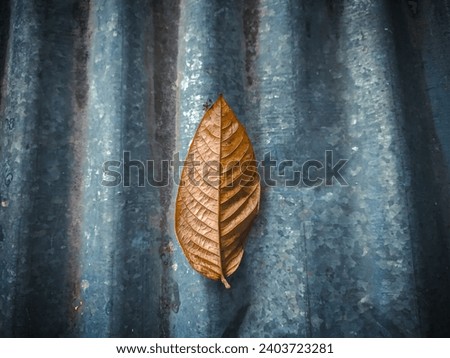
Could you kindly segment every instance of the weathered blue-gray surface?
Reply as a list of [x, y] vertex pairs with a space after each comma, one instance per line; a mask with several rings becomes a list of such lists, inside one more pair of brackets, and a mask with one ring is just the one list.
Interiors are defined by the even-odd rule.
[[[447, 1], [291, 1], [277, 0], [215, 1], [203, 0], [167, 1], [11, 0], [0, 3], [1, 136], [0, 141], [0, 336], [168, 337], [383, 337], [450, 336], [450, 182], [449, 177], [450, 155], [450, 8]], [[176, 240], [173, 227], [173, 207], [179, 174], [159, 168], [161, 160], [183, 159], [202, 114], [202, 104], [209, 98], [214, 100], [221, 91], [247, 129], [260, 162], [292, 160], [293, 168], [286, 163], [271, 169], [277, 184], [263, 183], [261, 210], [250, 233], [244, 261], [230, 280], [232, 290], [204, 278], [190, 268]], [[309, 171], [325, 180], [313, 186], [303, 182], [293, 186], [285, 185], [308, 159], [320, 161], [327, 169]], [[107, 185], [113, 178], [103, 171], [105, 161], [121, 161], [120, 171], [127, 173], [118, 186]], [[330, 166], [348, 158], [340, 172], [347, 183], [330, 182]], [[147, 176], [168, 185], [138, 185]], [[148, 159], [156, 162], [152, 171], [143, 166]], [[333, 163], [326, 159], [326, 151], [332, 151]]]

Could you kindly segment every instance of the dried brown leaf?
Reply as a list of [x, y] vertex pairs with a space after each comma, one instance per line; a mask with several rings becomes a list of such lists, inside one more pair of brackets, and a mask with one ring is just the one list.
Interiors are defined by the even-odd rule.
[[176, 235], [186, 257], [193, 268], [210, 279], [219, 280], [229, 289], [230, 286], [226, 278], [235, 272], [242, 260], [246, 238], [254, 218], [259, 210], [260, 185], [254, 153], [248, 134], [221, 94], [216, 102], [206, 111], [193, 139], [187, 157], [187, 162], [183, 169], [176, 201], [175, 222]]

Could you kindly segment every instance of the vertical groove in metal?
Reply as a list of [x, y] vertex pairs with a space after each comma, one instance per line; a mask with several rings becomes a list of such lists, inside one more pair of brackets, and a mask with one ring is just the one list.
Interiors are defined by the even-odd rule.
[[[450, 271], [448, 262], [450, 249], [450, 211], [449, 207], [450, 197], [449, 165], [450, 153], [448, 144], [450, 137], [448, 114], [450, 108], [448, 99], [449, 89], [445, 84], [450, 68], [447, 61], [442, 61], [443, 53], [435, 54], [437, 50], [443, 51], [432, 34], [449, 22], [448, 10], [441, 13], [439, 21], [434, 21], [430, 12], [435, 8], [431, 4], [415, 7], [388, 2], [395, 44], [397, 64], [393, 71], [399, 77], [398, 106], [404, 112], [401, 121], [402, 135], [406, 143], [408, 155], [399, 155], [405, 162], [405, 172], [410, 174], [410, 189], [407, 193], [410, 223], [410, 231], [409, 240], [413, 250], [414, 270], [420, 322], [421, 336], [450, 336], [450, 328], [448, 324], [450, 308], [444, 303], [450, 301]], [[441, 31], [441, 36], [449, 40], [448, 32]], [[431, 61], [425, 60], [428, 56], [428, 52], [432, 53]], [[442, 8], [446, 2], [440, 2]]]
[[[163, 271], [160, 278], [161, 292], [159, 299], [159, 336], [166, 337], [171, 335], [170, 315], [179, 311], [180, 302], [178, 284], [173, 278], [172, 271], [177, 268], [176, 264], [173, 260], [173, 252], [175, 243], [173, 225], [172, 196], [174, 185], [174, 173], [167, 170], [175, 152], [176, 132], [176, 113], [178, 105], [176, 85], [177, 81], [178, 35], [179, 31], [178, 24], [180, 5], [179, 0], [161, 0], [153, 3], [154, 7], [154, 13], [153, 17], [155, 38], [154, 39], [153, 67], [154, 99], [154, 126], [155, 136], [153, 145], [158, 152], [158, 159], [155, 164], [154, 175], [156, 181], [163, 181], [159, 187], [160, 203], [160, 213], [154, 213], [152, 219], [156, 226], [159, 221], [161, 241], [159, 251]], [[160, 161], [166, 161], [167, 166], [160, 165]]]
[[85, 147], [79, 143], [86, 143], [87, 109], [89, 88], [88, 75], [86, 69], [89, 62], [89, 47], [90, 31], [89, 22], [90, 0], [73, 2], [71, 10], [74, 22], [73, 27], [73, 62], [71, 70], [73, 74], [73, 93], [69, 101], [72, 107], [72, 116], [68, 119], [70, 127], [70, 133], [68, 147], [71, 155], [67, 177], [69, 185], [71, 189], [67, 196], [67, 215], [68, 225], [67, 229], [68, 251], [67, 270], [71, 273], [69, 291], [71, 302], [66, 307], [67, 313], [71, 320], [69, 330], [65, 335], [76, 336], [80, 335], [78, 316], [82, 309], [83, 303], [81, 296], [80, 263], [81, 253], [83, 212], [79, 209], [83, 206], [83, 167], [86, 154]]
[[27, 6], [21, 1], [16, 1], [11, 4], [10, 30], [4, 82], [2, 89], [2, 147], [1, 190], [2, 200], [8, 207], [1, 211], [3, 232], [6, 238], [2, 243], [2, 276], [1, 285], [2, 314], [5, 318], [1, 320], [2, 328], [6, 335], [26, 336], [29, 332], [27, 322], [36, 322], [36, 311], [30, 312], [30, 308], [26, 306], [26, 294], [38, 286], [26, 287], [30, 280], [30, 274], [28, 268], [31, 253], [27, 242], [30, 213], [33, 209], [33, 187], [32, 183], [36, 166], [37, 146], [33, 141], [38, 120], [40, 96], [39, 76], [41, 45], [41, 32], [42, 12], [37, 10], [32, 6]]
[[[8, 42], [10, 31], [10, 14], [11, 16], [10, 1], [8, 0], [2, 2], [0, 6], [0, 20], [1, 18], [0, 27], [0, 88], [4, 87], [3, 86], [3, 80], [6, 69], [7, 61], [8, 46], [9, 40]], [[0, 108], [2, 108], [2, 96], [0, 96]]]
[[[448, 336], [450, 324], [449, 219], [450, 183], [449, 78], [449, 1], [434, 2], [357, 0], [319, 1], [250, 0], [245, 1], [172, 0], [168, 1], [12, 0], [0, 4], [0, 336], [143, 337], [256, 337]], [[208, 98], [214, 99], [222, 91], [250, 135], [258, 161], [268, 164], [270, 159], [285, 163], [271, 170], [278, 184], [263, 183], [261, 209], [250, 235], [241, 267], [230, 279], [231, 291], [196, 274], [183, 256], [173, 229], [173, 205], [180, 173], [168, 171], [168, 160], [183, 160]], [[317, 186], [300, 181], [287, 187], [284, 180], [296, 181], [304, 163], [312, 158], [325, 166], [311, 171], [325, 180]], [[349, 160], [341, 172], [348, 185], [331, 182], [330, 169], [341, 158]], [[113, 177], [104, 171], [105, 165], [121, 173], [120, 185], [111, 185]]]

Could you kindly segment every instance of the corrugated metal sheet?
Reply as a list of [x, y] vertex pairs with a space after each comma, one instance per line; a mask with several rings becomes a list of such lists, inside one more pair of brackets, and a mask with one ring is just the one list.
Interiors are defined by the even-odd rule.
[[[1, 81], [0, 336], [40, 336], [303, 337], [450, 336], [449, 210], [450, 114], [450, 3], [446, 1], [378, 1], [374, 0], [308, 1], [263, 0], [233, 1], [9, 0], [0, 3], [0, 77]], [[334, 161], [349, 159], [340, 172], [349, 184], [284, 186], [280, 175], [275, 186], [263, 184], [261, 211], [250, 234], [244, 261], [231, 280], [231, 291], [202, 277], [190, 268], [173, 234], [173, 207], [178, 174], [156, 169], [155, 178], [169, 179], [167, 186], [138, 186], [137, 163], [126, 161], [121, 168], [131, 168], [131, 185], [104, 186], [103, 162], [123, 159], [126, 151], [132, 160], [155, 161], [184, 157], [207, 98], [214, 98], [222, 91], [249, 133], [259, 160], [292, 160], [295, 167], [285, 167], [287, 176], [311, 158], [330, 166], [323, 156], [330, 149]], [[282, 175], [281, 166], [273, 170]]]

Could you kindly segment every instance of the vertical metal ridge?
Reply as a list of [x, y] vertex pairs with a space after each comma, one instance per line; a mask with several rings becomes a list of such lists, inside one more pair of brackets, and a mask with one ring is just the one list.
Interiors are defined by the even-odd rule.
[[[341, 219], [341, 226], [345, 231], [343, 247], [338, 251], [345, 256], [346, 266], [337, 265], [335, 269], [346, 268], [345, 274], [340, 277], [346, 279], [346, 303], [341, 306], [342, 315], [350, 322], [364, 322], [364, 327], [359, 330], [346, 330], [340, 334], [351, 336], [363, 336], [370, 332], [375, 336], [388, 337], [419, 336], [418, 314], [415, 297], [408, 294], [414, 289], [414, 279], [411, 273], [413, 267], [407, 211], [402, 209], [408, 206], [404, 185], [410, 180], [401, 159], [406, 147], [400, 130], [399, 119], [402, 114], [398, 109], [398, 78], [393, 70], [396, 59], [386, 4], [369, 1], [364, 8], [348, 1], [343, 10], [340, 26], [339, 56], [345, 67], [343, 72], [346, 83], [352, 84], [344, 93], [344, 106], [343, 111], [347, 142], [345, 155], [350, 159], [346, 169], [349, 186], [346, 191], [347, 207], [342, 206], [347, 217]], [[332, 329], [318, 332], [327, 335], [334, 334]], [[342, 292], [341, 287], [333, 287]]]
[[82, 204], [81, 210], [82, 224], [82, 237], [80, 251], [80, 281], [82, 305], [79, 318], [79, 335], [84, 337], [101, 336], [114, 336], [115, 321], [120, 317], [117, 313], [119, 296], [112, 291], [117, 285], [114, 275], [116, 268], [114, 264], [120, 255], [119, 246], [123, 233], [123, 222], [121, 218], [121, 212], [125, 204], [122, 186], [107, 187], [102, 185], [102, 171], [103, 163], [109, 160], [121, 160], [124, 147], [125, 116], [123, 99], [126, 80], [123, 67], [127, 65], [124, 55], [124, 30], [123, 26], [124, 16], [122, 1], [113, 1], [99, 3], [92, 3], [90, 9], [90, 23], [92, 36], [89, 46], [90, 55], [86, 70], [88, 74], [89, 92], [86, 110], [87, 118], [85, 150], [86, 156], [83, 163]]
[[[14, 163], [25, 163], [30, 173], [17, 171], [19, 186], [22, 179], [26, 183], [21, 189], [21, 195], [29, 194], [29, 199], [12, 197], [7, 201], [12, 204], [5, 213], [12, 215], [19, 201], [28, 206], [15, 213], [19, 219], [19, 238], [15, 244], [13, 235], [8, 237], [8, 247], [17, 258], [18, 266], [16, 270], [19, 280], [15, 285], [14, 314], [12, 333], [16, 336], [59, 336], [74, 335], [75, 320], [72, 304], [76, 290], [73, 285], [77, 270], [77, 235], [72, 235], [74, 218], [66, 201], [77, 191], [71, 189], [72, 178], [81, 175], [72, 171], [76, 166], [77, 159], [73, 155], [72, 147], [77, 130], [73, 127], [72, 117], [81, 109], [71, 107], [72, 89], [66, 85], [74, 82], [74, 38], [73, 3], [57, 4], [49, 8], [39, 7], [26, 11], [21, 2], [15, 2], [13, 17], [20, 25], [20, 18], [25, 23], [19, 31], [28, 36], [36, 47], [35, 64], [21, 65], [22, 57], [11, 66], [37, 72], [32, 75], [22, 72], [26, 79], [20, 88], [33, 91], [36, 97], [31, 94], [23, 97], [9, 90], [10, 103], [28, 101], [35, 111], [33, 115], [20, 115], [21, 110], [17, 110], [9, 128], [11, 134], [19, 133], [22, 141], [13, 141], [3, 153], [13, 153], [12, 148], [22, 149]], [[27, 50], [21, 37], [21, 33], [17, 33], [12, 39], [11, 57]], [[11, 74], [7, 83], [16, 86], [22, 81]], [[28, 26], [33, 26], [32, 35], [26, 30]], [[21, 47], [13, 45], [17, 40]]]
[[[301, 27], [305, 19], [305, 14], [300, 6], [294, 6], [294, 2], [259, 0], [255, 12], [260, 17], [251, 20], [257, 28], [250, 28], [255, 32], [253, 41], [249, 37], [248, 58], [253, 64], [250, 73], [246, 97], [246, 128], [252, 140], [257, 160], [263, 162], [269, 156], [278, 163], [284, 160], [297, 160], [302, 149], [300, 102], [298, 101], [299, 93], [299, 82], [297, 76], [305, 64], [302, 60], [302, 49], [298, 47], [304, 35]], [[261, 207], [248, 240], [246, 251], [246, 274], [249, 282], [250, 304], [247, 313], [249, 318], [243, 322], [239, 332], [240, 336], [249, 337], [260, 336], [266, 328], [271, 327], [274, 336], [279, 337], [307, 336], [307, 331], [309, 316], [307, 308], [307, 285], [302, 257], [305, 253], [301, 232], [301, 223], [293, 217], [300, 211], [301, 195], [300, 187], [271, 186], [263, 178], [261, 194]], [[274, 272], [286, 272], [275, 280]], [[252, 319], [256, 316], [260, 317], [257, 324], [253, 324]], [[276, 171], [272, 168], [272, 174], [277, 175]], [[265, 292], [273, 292], [269, 297]], [[264, 286], [257, 283], [264, 282]]]
[[[218, 2], [204, 1], [185, 1], [180, 9], [178, 68], [179, 78], [178, 97], [179, 105], [177, 121], [179, 126], [177, 138], [177, 148], [180, 152], [181, 161], [185, 158], [189, 143], [202, 117], [202, 105], [209, 98], [214, 100], [222, 92], [240, 119], [244, 106], [245, 50], [243, 24], [243, 4], [239, 2], [218, 3]], [[184, 257], [180, 248], [176, 247], [174, 258], [178, 265], [178, 269], [173, 275], [178, 284], [181, 304], [179, 312], [171, 317], [173, 326], [172, 335], [196, 337], [207, 336], [221, 336], [225, 329], [226, 322], [242, 304], [244, 288], [248, 283], [243, 275], [236, 285], [230, 282], [236, 293], [241, 292], [241, 298], [237, 301], [233, 293], [223, 291], [222, 283], [212, 282], [199, 276], [192, 270]], [[189, 308], [193, 306], [201, 305], [200, 312], [195, 312]]]
[[[174, 110], [166, 108], [166, 103], [174, 98], [175, 60], [165, 61], [165, 57], [173, 56], [176, 43], [168, 39], [176, 27], [167, 33], [166, 23], [177, 19], [177, 2], [153, 3], [146, 1], [129, 3], [109, 3], [107, 7], [94, 5], [91, 15], [94, 19], [89, 72], [90, 91], [88, 153], [96, 161], [87, 161], [85, 170], [92, 172], [91, 182], [83, 190], [85, 200], [92, 209], [86, 209], [83, 221], [85, 232], [83, 237], [85, 250], [81, 260], [82, 267], [83, 309], [81, 314], [82, 334], [88, 336], [106, 335], [132, 337], [165, 336], [169, 334], [169, 313], [179, 305], [176, 295], [177, 289], [169, 277], [172, 268], [167, 218], [170, 204], [168, 166], [161, 167], [162, 161], [171, 159], [174, 138], [168, 134], [174, 126]], [[119, 185], [109, 187], [99, 184], [103, 162], [114, 160], [119, 162], [122, 179]], [[85, 226], [91, 219], [92, 211], [109, 219], [105, 220], [94, 219], [93, 223], [99, 229], [93, 232]], [[98, 270], [95, 261], [100, 257], [104, 263], [102, 270]], [[91, 248], [93, 235], [98, 242], [93, 253]], [[92, 309], [99, 306], [103, 308], [92, 313]], [[116, 294], [103, 295], [110, 290]], [[104, 205], [99, 205], [98, 200], [104, 201]], [[160, 182], [152, 185], [151, 180]]]

